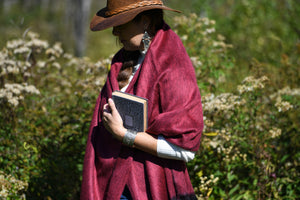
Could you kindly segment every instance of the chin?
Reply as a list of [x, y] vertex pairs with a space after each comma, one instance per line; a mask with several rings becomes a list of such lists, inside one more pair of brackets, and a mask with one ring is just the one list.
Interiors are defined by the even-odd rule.
[[133, 44], [129, 42], [123, 42], [123, 48], [127, 51], [135, 51], [140, 50], [140, 46], [138, 45]]
[[124, 49], [127, 51], [135, 51], [140, 49], [137, 47], [125, 47], [124, 45]]

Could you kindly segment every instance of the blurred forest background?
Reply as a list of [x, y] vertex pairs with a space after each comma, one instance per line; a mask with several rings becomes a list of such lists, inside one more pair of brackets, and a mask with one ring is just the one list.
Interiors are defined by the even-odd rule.
[[[300, 86], [300, 0], [253, 1], [249, 0], [168, 0], [164, 4], [182, 11], [181, 14], [165, 12], [165, 19], [182, 39], [194, 65], [200, 90], [202, 94], [205, 124], [201, 147], [195, 159], [188, 164], [191, 179], [199, 199], [299, 199], [300, 155], [299, 126]], [[83, 158], [89, 125], [95, 102], [110, 67], [110, 58], [120, 47], [111, 33], [111, 29], [99, 32], [90, 32], [89, 23], [93, 15], [107, 3], [103, 0], [0, 0], [0, 7], [0, 183], [0, 199], [79, 199]]]

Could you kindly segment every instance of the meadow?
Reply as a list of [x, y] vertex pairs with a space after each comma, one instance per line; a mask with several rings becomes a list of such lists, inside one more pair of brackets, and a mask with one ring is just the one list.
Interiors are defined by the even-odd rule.
[[[191, 1], [189, 6], [195, 7], [193, 11], [174, 16], [167, 15], [167, 21], [181, 38], [193, 63], [202, 97], [205, 126], [200, 147], [195, 159], [187, 164], [198, 199], [251, 199], [274, 199], [291, 200], [300, 198], [299, 180], [300, 174], [299, 166], [300, 162], [299, 116], [300, 96], [300, 33], [299, 28], [300, 4], [293, 1], [280, 0], [272, 2], [264, 0], [258, 2], [225, 0], [227, 1]], [[65, 40], [57, 41], [46, 33], [30, 30], [25, 27], [3, 32], [0, 53], [0, 183], [0, 199], [79, 199], [83, 158], [89, 125], [96, 99], [106, 79], [106, 75], [110, 68], [111, 51], [97, 52], [97, 48], [90, 45], [85, 57], [75, 57]], [[98, 38], [94, 35], [89, 38], [89, 43], [108, 44]], [[109, 50], [113, 51], [119, 48], [112, 37], [109, 45], [115, 45]], [[104, 32], [105, 38], [109, 37], [110, 32]]]

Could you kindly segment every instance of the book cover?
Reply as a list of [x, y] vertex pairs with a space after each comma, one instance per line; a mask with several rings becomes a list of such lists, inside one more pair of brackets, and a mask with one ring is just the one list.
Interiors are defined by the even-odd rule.
[[147, 128], [148, 122], [148, 103], [147, 99], [123, 92], [118, 91], [114, 91], [112, 94], [112, 98], [120, 115], [123, 120], [123, 124], [125, 128], [133, 130], [140, 132], [144, 132]]

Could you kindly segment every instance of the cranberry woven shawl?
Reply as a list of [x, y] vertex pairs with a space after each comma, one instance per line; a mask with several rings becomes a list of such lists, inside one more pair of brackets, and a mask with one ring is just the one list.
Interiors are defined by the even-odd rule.
[[[117, 78], [118, 73], [122, 65], [122, 49], [115, 56], [112, 61], [111, 71], [108, 73], [107, 81], [98, 98], [90, 128], [87, 144], [84, 162], [83, 177], [81, 195], [81, 200], [100, 200], [104, 199], [113, 200], [119, 199], [126, 184], [134, 199], [139, 199], [143, 200], [148, 199], [196, 199], [184, 161], [165, 159], [157, 157], [136, 149], [127, 147], [112, 137], [110, 133], [105, 129], [101, 121], [103, 106], [111, 96], [112, 92], [119, 89]], [[164, 28], [159, 31], [153, 39], [151, 45], [141, 66], [135, 75], [126, 92], [140, 96], [148, 99], [148, 126], [147, 133], [155, 135], [162, 134], [170, 142], [188, 150], [197, 151], [199, 147], [201, 134], [203, 125], [201, 99], [195, 76], [194, 68], [178, 36], [165, 24]]]

